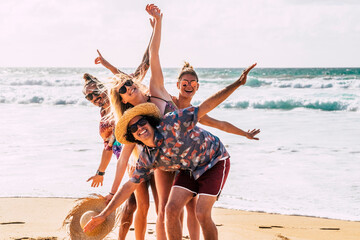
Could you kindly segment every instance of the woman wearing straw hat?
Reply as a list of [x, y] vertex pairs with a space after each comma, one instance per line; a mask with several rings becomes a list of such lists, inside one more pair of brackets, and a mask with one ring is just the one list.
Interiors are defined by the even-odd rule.
[[[156, 23], [154, 32], [154, 36], [151, 42], [150, 49], [150, 64], [152, 75], [150, 79], [150, 96], [145, 94], [138, 85], [136, 81], [128, 78], [115, 78], [114, 85], [111, 91], [111, 102], [114, 107], [115, 113], [119, 118], [123, 113], [127, 109], [142, 103], [149, 102], [153, 102], [161, 109], [161, 113], [166, 113], [175, 109], [175, 105], [170, 96], [164, 87], [164, 81], [160, 64], [158, 51], [160, 46], [161, 26], [161, 11], [155, 5], [148, 5], [146, 9], [150, 15], [154, 17], [152, 24]], [[162, 183], [156, 186], [158, 191], [159, 201], [156, 229], [158, 239], [166, 239], [165, 227], [164, 223], [165, 217], [165, 208], [174, 178], [175, 174], [159, 170], [155, 170], [155, 177], [157, 182]], [[125, 144], [122, 153], [118, 162], [118, 166], [115, 180], [110, 193], [115, 193], [117, 190], [123, 177], [127, 162], [134, 145], [129, 144]], [[194, 203], [190, 203], [187, 205], [188, 209], [188, 222], [189, 232], [192, 239], [199, 239], [199, 229], [195, 214]], [[232, 132], [238, 134], [238, 128]], [[113, 195], [108, 195], [107, 198], [111, 199]], [[253, 136], [257, 133], [247, 133]], [[215, 123], [210, 126], [217, 127]], [[228, 129], [219, 128], [226, 131]]]
[[116, 125], [116, 138], [123, 143], [132, 142], [141, 143], [144, 147], [138, 159], [136, 169], [130, 180], [119, 189], [112, 200], [104, 210], [85, 225], [84, 232], [92, 231], [95, 227], [105, 221], [107, 216], [126, 200], [129, 195], [135, 190], [139, 183], [149, 178], [152, 170], [156, 168], [168, 171], [187, 170], [192, 174], [189, 175], [178, 175], [170, 194], [169, 201], [166, 208], [166, 228], [169, 239], [182, 239], [181, 226], [179, 219], [180, 210], [195, 194], [199, 194], [196, 210], [197, 217], [200, 223], [205, 239], [217, 239], [217, 229], [211, 218], [211, 210], [223, 187], [226, 180], [230, 165], [229, 155], [223, 145], [217, 137], [206, 131], [196, 126], [197, 121], [223, 101], [240, 86], [246, 83], [247, 74], [257, 65], [254, 64], [245, 70], [239, 79], [233, 83], [204, 101], [199, 107], [191, 107], [166, 114], [162, 119], [159, 109], [153, 104], [149, 103], [141, 104], [125, 112]]

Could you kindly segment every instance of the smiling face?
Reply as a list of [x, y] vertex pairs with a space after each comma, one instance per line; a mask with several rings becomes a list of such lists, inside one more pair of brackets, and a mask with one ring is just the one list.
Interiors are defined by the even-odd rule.
[[199, 86], [196, 76], [195, 76], [191, 74], [184, 74], [177, 83], [177, 86], [179, 90], [180, 95], [187, 98], [192, 98], [196, 92], [198, 90]]
[[87, 84], [83, 91], [83, 92], [87, 100], [88, 100], [98, 107], [106, 107], [109, 103], [109, 98], [107, 97], [106, 92], [102, 91], [97, 87], [95, 83], [91, 84]]
[[136, 140], [140, 141], [146, 145], [151, 147], [153, 146], [154, 134], [154, 129], [149, 123], [143, 116], [137, 116], [130, 120], [130, 121], [128, 125], [128, 130], [129, 128], [133, 136]]
[[131, 80], [126, 80], [116, 88], [116, 91], [120, 94], [122, 101], [124, 104], [129, 103], [133, 104], [131, 105], [136, 105], [142, 98], [143, 100], [143, 94], [135, 83]]

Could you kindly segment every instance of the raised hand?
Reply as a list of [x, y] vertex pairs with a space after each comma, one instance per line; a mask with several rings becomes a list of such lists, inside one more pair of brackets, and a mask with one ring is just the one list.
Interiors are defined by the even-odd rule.
[[93, 176], [88, 179], [87, 182], [91, 181], [92, 179], [91, 187], [97, 187], [101, 184], [102, 187], [103, 185], [103, 176], [97, 175], [97, 174]]
[[104, 59], [98, 49], [97, 51], [99, 55], [95, 60], [95, 64], [101, 64], [105, 66], [106, 68], [106, 65], [110, 64]]
[[251, 132], [249, 129], [245, 136], [246, 137], [249, 139], [258, 140], [260, 139], [253, 136], [258, 135], [256, 134], [260, 133], [260, 129], [253, 129]]
[[161, 11], [156, 5], [152, 4], [148, 4], [146, 7], [146, 11], [149, 12], [147, 13], [157, 20], [161, 19], [163, 15], [161, 12]]
[[106, 219], [107, 218], [100, 215], [99, 215], [92, 217], [92, 219], [84, 226], [83, 231], [86, 232], [90, 232], [94, 230], [97, 226], [103, 223]]
[[242, 74], [238, 80], [239, 82], [240, 80], [240, 85], [244, 85], [245, 84], [247, 80], [247, 76], [250, 71], [258, 64], [256, 63], [254, 63], [254, 64], [250, 66], [246, 69], [244, 70]]

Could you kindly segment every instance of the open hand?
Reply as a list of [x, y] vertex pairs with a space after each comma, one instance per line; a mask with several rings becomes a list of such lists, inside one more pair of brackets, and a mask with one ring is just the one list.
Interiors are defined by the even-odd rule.
[[102, 187], [103, 185], [103, 176], [97, 175], [97, 174], [93, 176], [88, 179], [87, 182], [91, 181], [92, 179], [91, 187], [97, 187], [101, 184]]
[[103, 223], [106, 219], [106, 217], [99, 215], [92, 217], [92, 219], [84, 226], [83, 231], [86, 232], [90, 232], [94, 230], [97, 226]]
[[246, 137], [249, 139], [258, 140], [260, 139], [253, 136], [258, 135], [256, 134], [260, 133], [260, 129], [253, 129], [251, 132], [249, 129], [245, 136]]
[[248, 73], [258, 64], [256, 63], [253, 64], [246, 69], [244, 70], [242, 74], [238, 80], [239, 81], [242, 83], [239, 85], [244, 85], [246, 82]]

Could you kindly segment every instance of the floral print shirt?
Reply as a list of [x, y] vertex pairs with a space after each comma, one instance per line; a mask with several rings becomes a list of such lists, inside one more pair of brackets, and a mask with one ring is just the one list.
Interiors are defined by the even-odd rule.
[[207, 131], [196, 126], [197, 120], [198, 107], [190, 107], [188, 108], [172, 112], [165, 115], [162, 119], [159, 126], [155, 130], [155, 135], [154, 140], [156, 147], [153, 148], [145, 146], [142, 151], [136, 164], [136, 168], [130, 180], [135, 183], [139, 183], [143, 181], [148, 180], [153, 169], [156, 168], [166, 171], [187, 170], [191, 171], [196, 180], [206, 171], [216, 164], [220, 160], [229, 158], [229, 155], [224, 146], [218, 138]]

